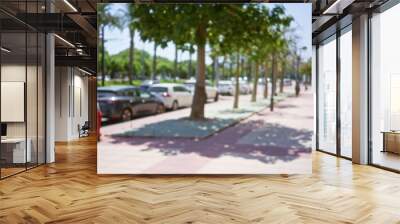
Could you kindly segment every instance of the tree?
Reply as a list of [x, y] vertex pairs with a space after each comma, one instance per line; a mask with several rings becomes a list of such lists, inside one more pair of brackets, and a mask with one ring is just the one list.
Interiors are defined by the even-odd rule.
[[193, 47], [193, 44], [190, 44], [190, 46], [188, 50], [189, 52], [189, 59], [188, 72], [188, 76], [191, 77], [193, 76], [192, 67], [192, 55], [195, 51]]
[[305, 87], [307, 91], [308, 84], [309, 86], [311, 83], [311, 71], [312, 69], [311, 60], [310, 58], [307, 62], [303, 63], [302, 64], [300, 67], [300, 73], [304, 75], [305, 77]]
[[276, 81], [277, 65], [279, 58], [280, 52], [284, 49], [287, 44], [287, 40], [284, 35], [285, 35], [285, 31], [290, 24], [293, 18], [289, 16], [285, 16], [284, 9], [283, 7], [277, 6], [272, 11], [271, 21], [275, 26], [273, 27], [272, 36], [271, 46], [272, 58], [271, 84], [271, 95], [270, 110], [273, 111], [274, 109], [274, 97], [276, 93]]
[[[259, 73], [259, 69], [260, 65], [267, 56], [269, 54], [270, 48], [269, 44], [271, 40], [271, 26], [274, 24], [270, 24], [270, 13], [267, 8], [263, 8], [259, 11], [253, 11], [253, 16], [254, 18], [258, 17], [254, 15], [259, 13], [269, 15], [266, 17], [258, 16], [259, 20], [257, 24], [259, 26], [253, 26], [254, 31], [253, 37], [250, 44], [249, 55], [250, 59], [255, 62], [255, 71], [253, 81], [253, 88], [251, 100], [252, 102], [256, 102], [258, 89]], [[268, 84], [266, 81], [266, 90]]]
[[296, 83], [295, 87], [296, 97], [299, 96], [300, 92], [300, 71], [301, 55], [301, 51], [304, 51], [308, 48], [304, 46], [300, 48], [299, 49], [295, 48], [296, 66]]
[[197, 74], [193, 102], [190, 115], [191, 119], [201, 120], [204, 119], [204, 105], [206, 101], [205, 86], [206, 69], [205, 60], [205, 48], [207, 43], [212, 43], [222, 37], [226, 37], [224, 31], [235, 29], [237, 25], [244, 23], [241, 19], [245, 8], [243, 4], [228, 5], [226, 4], [182, 4], [154, 5], [149, 4], [140, 6], [137, 14], [138, 20], [138, 26], [143, 38], [169, 41], [176, 43], [180, 43], [181, 41], [195, 44], [197, 48]]
[[135, 72], [134, 61], [135, 60], [134, 55], [135, 48], [134, 44], [135, 30], [136, 30], [135, 25], [135, 10], [137, 6], [138, 5], [133, 4], [129, 4], [128, 7], [126, 14], [125, 14], [127, 19], [126, 22], [128, 26], [130, 37], [130, 41], [128, 69], [128, 74], [129, 84], [132, 84], [135, 76]]
[[152, 71], [150, 80], [154, 80], [156, 78], [157, 72], [157, 44], [158, 43], [154, 42], [153, 58], [152, 69]]
[[268, 88], [269, 90], [268, 84], [269, 86], [268, 78], [270, 74], [270, 68], [269, 63], [270, 65], [270, 59], [269, 55], [268, 55], [265, 60], [263, 64], [264, 70], [264, 80], [265, 84], [263, 94], [264, 99], [268, 98], [269, 93]]
[[110, 11], [110, 8], [111, 4], [107, 3], [101, 3], [103, 4], [98, 4], [97, 9], [98, 14], [97, 19], [98, 28], [100, 40], [99, 46], [100, 50], [101, 62], [101, 85], [104, 86], [105, 84], [105, 65], [106, 67], [105, 59], [106, 55], [105, 54], [105, 28], [108, 27], [115, 27], [121, 29], [121, 21], [120, 21], [118, 16], [113, 15]]
[[[253, 82], [253, 91], [251, 101], [256, 102], [257, 91], [259, 76], [259, 67], [262, 63], [264, 67], [265, 88], [264, 89], [264, 98], [268, 97], [268, 81], [267, 77], [268, 73], [269, 57], [276, 55], [278, 51], [282, 49], [282, 44], [285, 43], [281, 30], [290, 25], [292, 18], [285, 15], [285, 9], [281, 6], [276, 6], [271, 11], [265, 8], [261, 8], [261, 10], [253, 10], [251, 14], [253, 19], [257, 17], [257, 21], [253, 21], [253, 27], [254, 31], [252, 34], [252, 39], [250, 45], [249, 56], [255, 63], [255, 70]], [[274, 74], [275, 62], [276, 60], [273, 56], [272, 61], [272, 74]], [[267, 14], [268, 17], [261, 16], [258, 14]], [[273, 84], [273, 92], [274, 90], [274, 79], [271, 79]]]
[[223, 29], [223, 38], [217, 39], [217, 41], [213, 43], [213, 47], [217, 46], [222, 55], [231, 55], [231, 64], [230, 70], [232, 70], [233, 61], [232, 59], [236, 59], [235, 84], [235, 90], [233, 108], [239, 108], [240, 82], [241, 73], [245, 70], [243, 65], [245, 56], [249, 54], [253, 49], [254, 38], [261, 30], [260, 26], [265, 26], [264, 22], [268, 21], [268, 10], [263, 6], [250, 4], [240, 8], [236, 8], [235, 10], [228, 19], [232, 19], [237, 24], [230, 29]]
[[175, 51], [174, 66], [174, 72], [173, 77], [176, 77], [178, 72], [178, 47], [175, 43]]

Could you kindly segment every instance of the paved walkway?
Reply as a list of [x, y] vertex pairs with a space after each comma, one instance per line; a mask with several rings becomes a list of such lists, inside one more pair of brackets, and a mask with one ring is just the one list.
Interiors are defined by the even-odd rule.
[[[310, 91], [298, 97], [290, 97], [277, 105], [275, 111], [271, 113], [268, 108], [258, 113], [234, 126], [204, 140], [198, 140], [166, 138], [159, 139], [138, 137], [122, 138], [105, 136], [102, 142], [98, 144], [98, 172], [105, 174], [109, 173], [130, 174], [176, 174], [248, 174], [311, 173], [311, 148], [313, 124], [313, 96]], [[104, 129], [103, 134], [110, 134], [124, 127], [128, 129], [133, 123], [116, 125]], [[140, 119], [140, 124], [146, 120], [152, 122], [163, 119], [162, 115], [155, 118], [151, 117]], [[165, 114], [165, 118], [175, 115], [173, 113]]]

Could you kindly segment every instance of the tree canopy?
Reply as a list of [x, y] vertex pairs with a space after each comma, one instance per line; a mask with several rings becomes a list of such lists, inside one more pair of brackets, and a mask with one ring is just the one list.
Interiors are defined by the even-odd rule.
[[[193, 62], [196, 67], [196, 83], [191, 115], [191, 119], [204, 119], [204, 105], [206, 100], [205, 91], [205, 83], [206, 75], [211, 73], [215, 74], [215, 66], [220, 55], [230, 61], [230, 74], [233, 74], [232, 69], [235, 64], [235, 76], [236, 80], [245, 70], [244, 60], [248, 63], [256, 62], [258, 71], [258, 66], [280, 51], [286, 51], [288, 47], [288, 41], [284, 34], [293, 19], [285, 14], [284, 6], [276, 5], [272, 8], [268, 8], [266, 4], [234, 4], [200, 3], [198, 4], [144, 4], [136, 5], [132, 4], [128, 6], [128, 13], [125, 19], [130, 29], [138, 32], [142, 41], [154, 42], [154, 46], [164, 48], [170, 43], [174, 43], [177, 51], [188, 51], [192, 53], [197, 53], [196, 58]], [[167, 60], [163, 60], [158, 57], [153, 58], [153, 74], [163, 74], [180, 73], [172, 75], [176, 77], [187, 78], [191, 75], [192, 60], [178, 63], [176, 55], [173, 65]], [[131, 43], [130, 59], [126, 67], [126, 63], [110, 62], [110, 68], [117, 69], [118, 65], [123, 68], [128, 67], [135, 71], [141, 70], [143, 74], [147, 74], [150, 67], [147, 55], [138, 55]], [[114, 20], [108, 17], [105, 5], [104, 10], [100, 8], [99, 17], [105, 16], [99, 23], [109, 24]], [[211, 49], [210, 55], [213, 59], [214, 66], [206, 66], [205, 62], [206, 54], [206, 47]], [[155, 67], [155, 59], [159, 60]], [[142, 63], [137, 63], [137, 60], [142, 60]], [[185, 66], [186, 71], [182, 70]]]
[[[284, 16], [284, 8], [280, 6], [275, 7], [270, 11], [265, 5], [259, 4], [167, 4], [163, 5], [145, 4], [138, 7], [135, 12], [137, 18], [135, 26], [139, 31], [143, 40], [156, 42], [158, 45], [165, 46], [168, 42], [172, 42], [179, 46], [184, 46], [188, 44], [193, 44], [197, 46], [197, 78], [191, 115], [191, 119], [204, 119], [205, 87], [205, 47], [208, 43], [218, 54], [231, 54], [235, 53], [240, 54], [255, 56], [260, 54], [251, 52], [253, 50], [261, 52], [266, 50], [262, 46], [265, 41], [273, 41], [274, 37], [278, 36], [284, 26], [290, 25], [291, 18]], [[237, 74], [241, 71], [237, 70]]]

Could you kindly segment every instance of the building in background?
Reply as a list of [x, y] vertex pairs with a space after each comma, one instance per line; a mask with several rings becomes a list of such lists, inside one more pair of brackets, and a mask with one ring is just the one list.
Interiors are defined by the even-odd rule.
[[372, 165], [400, 172], [400, 104], [400, 67], [397, 57], [400, 47], [400, 32], [395, 28], [400, 18], [400, 4], [396, 1], [351, 1], [338, 0], [334, 1], [313, 1], [313, 72], [316, 89], [316, 149], [337, 156], [349, 159], [355, 163]]
[[55, 141], [69, 141], [79, 138], [79, 129], [87, 121], [92, 132], [96, 131], [96, 56], [97, 52], [96, 11], [96, 3], [92, 1], [78, 1], [74, 4], [64, 1], [37, 0], [39, 1], [5, 0], [0, 2], [0, 40], [1, 54], [0, 58], [1, 104], [0, 109], [1, 131], [2, 135], [0, 147], [0, 177], [4, 178], [45, 163], [51, 163], [55, 161]]

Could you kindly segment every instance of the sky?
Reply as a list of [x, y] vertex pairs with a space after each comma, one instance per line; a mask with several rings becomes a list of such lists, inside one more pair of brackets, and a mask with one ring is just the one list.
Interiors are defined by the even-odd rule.
[[[312, 19], [311, 7], [311, 3], [286, 3], [284, 4], [279, 4], [284, 6], [286, 10], [286, 14], [291, 16], [295, 19], [291, 24], [291, 28], [295, 29], [294, 34], [299, 37], [298, 44], [299, 47], [306, 46], [308, 49], [301, 54], [306, 58], [311, 57], [312, 51], [311, 47], [312, 35], [312, 27], [311, 23]], [[129, 48], [129, 31], [127, 27], [122, 30], [115, 29], [109, 27], [105, 29], [106, 42], [105, 46], [108, 52], [112, 55]], [[141, 42], [138, 32], [136, 32], [135, 41], [135, 48], [147, 51], [152, 55], [154, 46], [153, 42]], [[171, 42], [165, 49], [158, 48], [157, 55], [163, 57], [174, 60], [175, 49], [173, 44]], [[126, 3], [113, 3], [110, 11], [114, 14], [119, 14], [126, 10]], [[179, 52], [178, 59], [180, 61], [189, 59], [189, 52]], [[211, 63], [211, 58], [207, 56], [206, 61], [207, 65]], [[266, 4], [271, 8], [277, 4], [269, 3], [261, 3]], [[192, 58], [196, 58], [194, 54]], [[207, 48], [206, 52], [210, 50]]]

